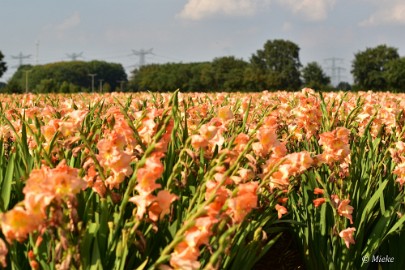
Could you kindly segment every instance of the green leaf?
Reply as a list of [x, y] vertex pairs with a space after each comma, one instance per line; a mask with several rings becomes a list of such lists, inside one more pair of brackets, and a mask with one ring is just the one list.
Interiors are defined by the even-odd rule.
[[5, 211], [8, 209], [10, 201], [11, 193], [11, 189], [13, 181], [14, 170], [15, 166], [15, 153], [13, 153], [10, 157], [7, 166], [5, 176], [2, 183], [1, 196], [1, 197], [3, 204], [3, 209], [1, 210]]

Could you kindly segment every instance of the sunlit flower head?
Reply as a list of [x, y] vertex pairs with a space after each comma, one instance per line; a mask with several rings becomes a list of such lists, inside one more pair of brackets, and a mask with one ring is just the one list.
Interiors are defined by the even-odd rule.
[[345, 229], [340, 232], [339, 235], [344, 241], [346, 245], [347, 248], [351, 247], [350, 246], [350, 244], [355, 244], [354, 236], [354, 232], [357, 230], [353, 227], [351, 227], [346, 229]]

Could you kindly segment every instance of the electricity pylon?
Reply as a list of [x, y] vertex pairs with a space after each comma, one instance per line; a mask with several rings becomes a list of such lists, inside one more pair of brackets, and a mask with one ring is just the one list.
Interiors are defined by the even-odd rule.
[[152, 50], [154, 49], [152, 48], [148, 50], [140, 49], [142, 50], [132, 50], [133, 54], [139, 56], [139, 67], [143, 66], [144, 64], [145, 66], [145, 56], [148, 54], [153, 54]]
[[19, 67], [23, 65], [23, 59], [27, 59], [31, 57], [31, 55], [23, 55], [21, 51], [19, 54], [20, 55], [14, 56], [10, 56], [14, 59], [18, 59], [19, 61], [19, 65], [16, 67]]
[[324, 59], [325, 62], [329, 62], [332, 64], [327, 68], [331, 70], [331, 77], [332, 83], [333, 85], [337, 85], [340, 82], [341, 78], [341, 72], [345, 70], [346, 69], [342, 67], [337, 65], [338, 62], [342, 63], [343, 62], [343, 58], [332, 57], [330, 58]]
[[79, 58], [82, 58], [83, 52], [78, 53], [67, 54], [65, 55], [73, 61], [76, 61], [78, 57]]

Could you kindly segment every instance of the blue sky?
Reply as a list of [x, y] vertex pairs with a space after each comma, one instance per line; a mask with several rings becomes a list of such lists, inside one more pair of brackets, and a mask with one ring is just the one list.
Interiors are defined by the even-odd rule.
[[128, 73], [139, 64], [139, 58], [132, 54], [132, 50], [153, 49], [153, 54], [146, 55], [146, 63], [185, 62], [210, 61], [216, 57], [231, 55], [248, 61], [252, 54], [262, 47], [267, 40], [284, 39], [292, 41], [300, 47], [300, 59], [303, 65], [316, 60], [324, 69], [326, 73], [331, 73], [331, 63], [324, 59], [335, 57], [343, 60], [336, 61], [336, 66], [341, 67], [340, 80], [351, 82], [350, 70], [354, 54], [367, 48], [383, 44], [397, 48], [401, 56], [405, 56], [405, 2], [401, 0], [171, 0], [72, 0], [66, 1], [44, 0], [31, 1], [27, 0], [0, 0], [0, 51], [4, 53], [9, 69], [0, 80], [7, 81], [15, 71], [19, 61], [12, 58], [20, 53], [32, 56], [23, 62], [31, 65], [70, 60], [67, 54], [82, 53], [82, 60], [103, 60], [122, 64]]

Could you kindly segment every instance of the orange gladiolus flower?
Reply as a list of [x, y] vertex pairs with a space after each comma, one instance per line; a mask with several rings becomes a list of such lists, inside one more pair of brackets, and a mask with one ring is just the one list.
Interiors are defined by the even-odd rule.
[[320, 134], [319, 144], [323, 146], [324, 152], [318, 156], [319, 161], [324, 163], [331, 164], [334, 162], [343, 162], [350, 153], [350, 149], [349, 140], [350, 131], [344, 127], [340, 127], [331, 132], [327, 132]]
[[200, 135], [206, 140], [210, 140], [214, 138], [217, 133], [218, 129], [216, 126], [208, 125], [209, 124], [205, 124], [201, 126], [199, 130]]
[[251, 182], [239, 185], [239, 190], [236, 197], [229, 199], [229, 206], [232, 211], [234, 223], [238, 223], [242, 222], [245, 217], [252, 209], [257, 207], [257, 201], [258, 199], [257, 194], [258, 182]]
[[36, 169], [31, 172], [26, 184], [23, 190], [24, 194], [28, 197], [33, 194], [48, 197], [48, 199], [56, 197], [59, 198], [66, 196], [70, 196], [78, 193], [87, 186], [86, 182], [78, 176], [78, 169], [72, 168], [66, 165], [66, 161], [64, 160], [54, 169], [44, 166], [40, 169]]
[[170, 209], [171, 203], [175, 201], [175, 200], [179, 198], [175, 195], [166, 190], [163, 190], [159, 191], [156, 197], [156, 199], [151, 205], [149, 208], [149, 216], [152, 220], [156, 222], [159, 219], [163, 218], [165, 215], [170, 213]]
[[278, 198], [277, 201], [279, 203], [283, 204], [287, 203], [288, 199], [287, 197], [280, 197], [282, 198]]
[[51, 187], [55, 193], [57, 197], [66, 196], [70, 196], [78, 193], [87, 186], [86, 182], [78, 176], [78, 169], [72, 168], [68, 166], [64, 163], [60, 163], [56, 168], [48, 170], [47, 177], [53, 182]]
[[231, 111], [230, 106], [226, 106], [218, 109], [218, 117], [224, 122], [225, 122], [234, 118], [234, 116], [232, 110]]
[[243, 133], [239, 133], [236, 137], [234, 142], [235, 144], [235, 150], [239, 152], [244, 150], [246, 146], [250, 139], [251, 138], [247, 135]]
[[353, 211], [354, 208], [353, 207], [349, 205], [350, 201], [349, 199], [343, 199], [339, 204], [338, 209], [337, 209], [340, 216], [343, 216], [349, 219], [350, 220], [350, 224], [353, 224], [352, 215], [351, 215]]
[[211, 229], [213, 225], [213, 224], [217, 222], [217, 220], [211, 217], [200, 217], [196, 219], [195, 227], [194, 225], [191, 229], [187, 230], [185, 240], [189, 246], [198, 248], [200, 245], [209, 243], [209, 238], [212, 234], [212, 230]]
[[287, 209], [285, 207], [278, 204], [276, 204], [275, 209], [277, 210], [278, 214], [278, 219], [279, 219], [284, 215], [288, 213]]
[[137, 174], [138, 185], [135, 188], [140, 194], [153, 192], [156, 189], [161, 187], [161, 185], [156, 183], [155, 181], [162, 176], [164, 169], [163, 165], [160, 160], [164, 153], [157, 152], [153, 152], [147, 159], [144, 167], [138, 169]]
[[405, 182], [405, 162], [398, 164], [393, 172], [394, 174], [398, 176], [396, 180], [400, 185], [401, 186], [403, 186]]
[[343, 238], [344, 241], [347, 247], [348, 248], [349, 248], [350, 244], [355, 244], [355, 241], [353, 235], [356, 230], [355, 228], [351, 227], [341, 231], [339, 234], [340, 237]]
[[155, 200], [155, 196], [154, 196], [150, 194], [144, 194], [142, 195], [137, 195], [130, 198], [129, 201], [137, 205], [137, 209], [136, 216], [138, 219], [142, 219], [144, 216], [150, 204]]
[[208, 142], [203, 136], [199, 135], [192, 135], [191, 138], [191, 145], [196, 149], [202, 148], [207, 146], [208, 144]]
[[324, 194], [324, 190], [320, 188], [315, 188], [314, 190], [314, 194], [317, 195], [319, 195]]
[[43, 219], [42, 215], [37, 216], [28, 212], [20, 206], [16, 206], [16, 207], [9, 211], [5, 213], [0, 215], [1, 227], [3, 233], [9, 243], [10, 243], [14, 240], [21, 242], [25, 240], [28, 234], [38, 229], [42, 223]]
[[198, 260], [198, 256], [200, 255], [200, 250], [196, 247], [192, 247], [187, 244], [187, 242], [183, 241], [175, 247], [174, 251], [171, 255], [170, 264], [174, 269], [183, 270], [195, 270], [199, 269], [201, 264]]
[[320, 198], [313, 200], [314, 206], [317, 207], [318, 207], [324, 203], [325, 203], [325, 198]]

